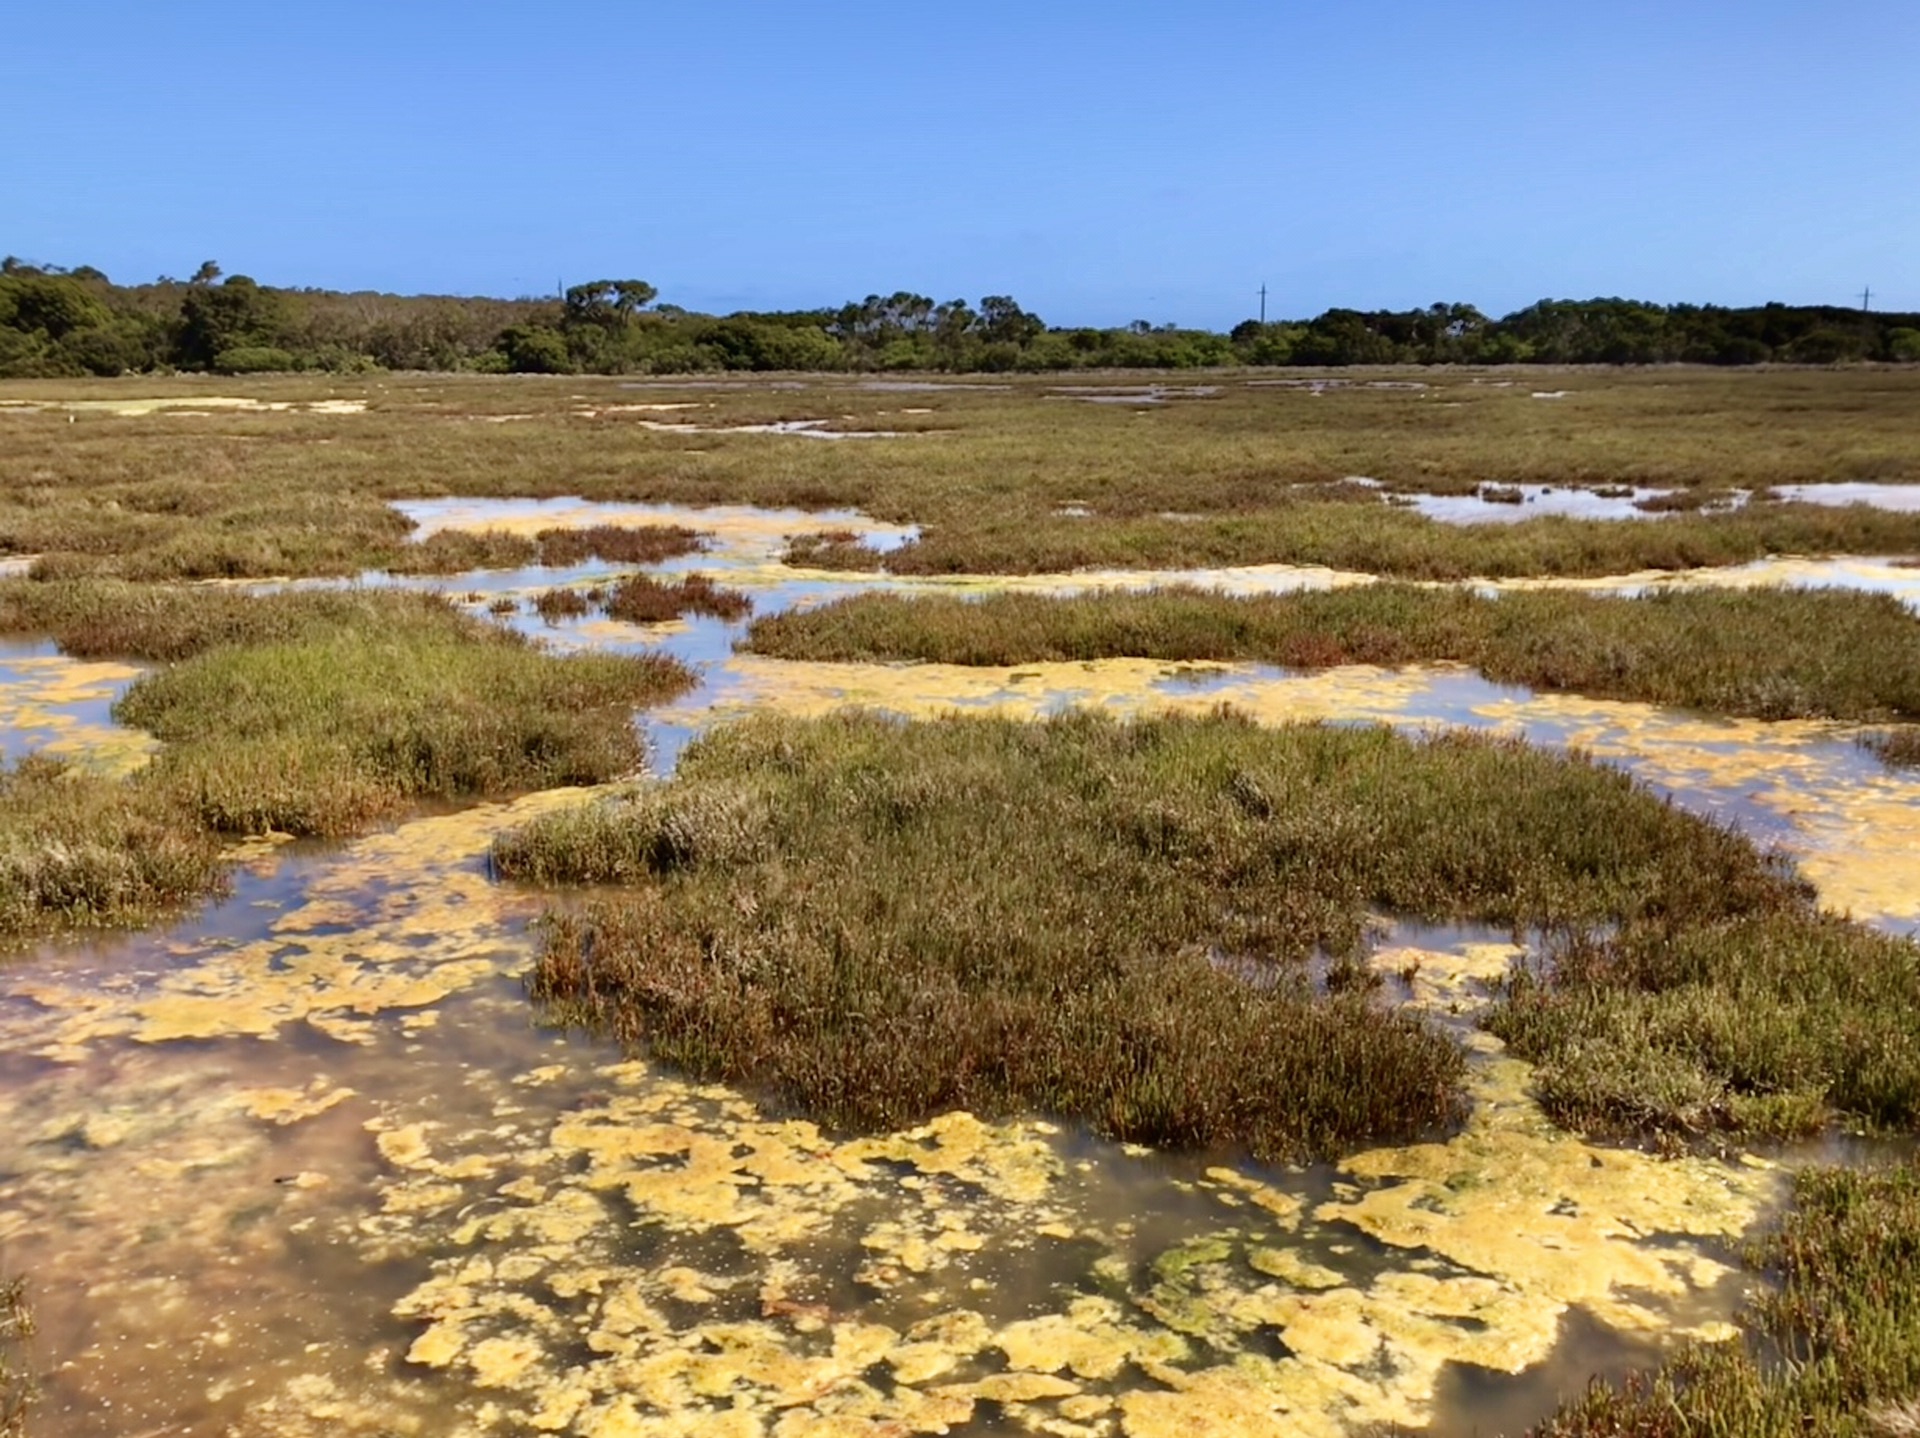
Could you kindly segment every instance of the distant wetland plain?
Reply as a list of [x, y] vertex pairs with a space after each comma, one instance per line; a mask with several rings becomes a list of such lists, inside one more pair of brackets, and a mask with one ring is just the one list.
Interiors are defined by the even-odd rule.
[[1137, 376], [171, 377], [0, 383], [0, 1433], [31, 1435], [858, 1435], [1899, 1434], [1920, 1430], [1920, 379], [1912, 368], [1439, 368]]

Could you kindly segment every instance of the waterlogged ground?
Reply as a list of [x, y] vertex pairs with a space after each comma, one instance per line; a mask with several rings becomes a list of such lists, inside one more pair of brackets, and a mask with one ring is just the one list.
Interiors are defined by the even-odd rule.
[[[1383, 1420], [1457, 1433], [1517, 1430], [1594, 1371], [1619, 1371], [1681, 1332], [1720, 1336], [1740, 1292], [1730, 1247], [1781, 1195], [1781, 1171], [1769, 1161], [1657, 1160], [1556, 1134], [1527, 1099], [1527, 1071], [1471, 1021], [1515, 951], [1503, 933], [1382, 928], [1373, 957], [1395, 995], [1455, 1027], [1475, 1050], [1473, 1119], [1452, 1141], [1364, 1153], [1335, 1168], [1288, 1172], [1116, 1146], [1040, 1122], [986, 1124], [960, 1113], [907, 1133], [850, 1139], [632, 1061], [607, 1044], [540, 1030], [520, 990], [542, 897], [491, 882], [484, 859], [492, 835], [576, 794], [558, 793], [417, 819], [344, 846], [260, 845], [243, 856], [231, 898], [151, 934], [53, 946], [0, 968], [0, 1264], [34, 1275], [44, 1387], [38, 1434], [674, 1434], [1343, 1434]], [[1894, 928], [1920, 927], [1920, 784], [1862, 755], [1841, 726], [1730, 721], [1498, 688], [1460, 671], [1281, 671], [1120, 661], [996, 670], [788, 664], [730, 653], [737, 627], [707, 620], [643, 629], [591, 618], [550, 629], [523, 605], [508, 621], [572, 645], [666, 646], [704, 666], [701, 690], [646, 720], [663, 770], [693, 732], [756, 706], [815, 712], [852, 700], [911, 715], [965, 706], [1039, 713], [1082, 702], [1127, 712], [1228, 701], [1261, 717], [1474, 724], [1585, 747], [1792, 850], [1829, 900]], [[715, 535], [709, 550], [666, 565], [746, 588], [762, 611], [899, 580], [784, 569], [785, 536], [823, 518], [737, 510], [628, 512], [560, 503], [414, 507], [424, 526], [675, 520]], [[110, 724], [110, 701], [138, 672], [18, 645], [1, 655], [8, 753], [52, 746], [112, 768], [137, 763], [145, 743]], [[614, 573], [592, 566], [442, 580], [476, 607]], [[1752, 570], [1744, 577], [1920, 589], [1914, 570], [1841, 564]], [[1243, 589], [1359, 581], [1364, 577], [1263, 569], [1209, 577]], [[1066, 588], [1143, 578], [1080, 575], [992, 582]]]

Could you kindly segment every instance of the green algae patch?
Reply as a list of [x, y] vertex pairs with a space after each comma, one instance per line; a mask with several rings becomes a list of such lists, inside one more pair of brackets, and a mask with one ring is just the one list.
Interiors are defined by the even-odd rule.
[[[0, 975], [0, 996], [21, 1002], [0, 1013], [0, 1028], [12, 1047], [60, 1061], [81, 1062], [98, 1046], [120, 1039], [145, 1044], [241, 1036], [271, 1038], [295, 1024], [344, 1043], [370, 1044], [381, 1016], [422, 1023], [445, 997], [516, 972], [526, 960], [511, 931], [538, 908], [530, 898], [490, 882], [484, 858], [496, 833], [550, 807], [578, 802], [579, 792], [563, 790], [416, 820], [351, 843], [305, 886], [300, 902], [274, 915], [263, 936], [243, 943], [171, 941], [172, 961], [157, 972], [101, 984], [53, 970]], [[271, 869], [282, 861], [271, 849], [251, 862]]]
[[1722, 1430], [1773, 1438], [1808, 1432], [1897, 1435], [1913, 1431], [1916, 1373], [1920, 1373], [1920, 1164], [1909, 1161], [1863, 1172], [1833, 1166], [1809, 1168], [1796, 1177], [1793, 1209], [1776, 1230], [1749, 1246], [1749, 1260], [1774, 1280], [1740, 1314], [1742, 1326], [1765, 1346], [1688, 1344], [1656, 1370], [1632, 1375], [1622, 1384], [1596, 1383], [1534, 1430], [1546, 1438], [1576, 1438], [1629, 1432], [1659, 1438]]
[[[539, 1126], [376, 1121], [387, 1168], [382, 1212], [359, 1227], [369, 1257], [430, 1251], [433, 1273], [396, 1310], [416, 1325], [406, 1356], [411, 1369], [448, 1375], [473, 1431], [668, 1434], [712, 1431], [937, 1434], [995, 1412], [1010, 1432], [1140, 1435], [1180, 1432], [1341, 1435], [1381, 1423], [1426, 1423], [1450, 1363], [1515, 1374], [1551, 1355], [1571, 1309], [1633, 1332], [1725, 1333], [1710, 1297], [1728, 1271], [1706, 1248], [1740, 1236], [1779, 1190], [1769, 1166], [1623, 1156], [1554, 1130], [1526, 1100], [1524, 1070], [1488, 1040], [1472, 1088], [1483, 1106], [1444, 1166], [1513, 1165], [1527, 1180], [1511, 1193], [1495, 1181], [1462, 1187], [1419, 1234], [1374, 1219], [1383, 1199], [1428, 1209], [1426, 1146], [1359, 1153], [1343, 1169], [1346, 1193], [1305, 1210], [1268, 1176], [1225, 1169], [1201, 1182], [1217, 1198], [1273, 1190], [1273, 1204], [1245, 1204], [1243, 1222], [1158, 1248], [1110, 1208], [1095, 1167], [1073, 1163], [1050, 1124], [988, 1122], [957, 1112], [915, 1129], [848, 1139], [631, 1061], [571, 1080], [579, 1100]], [[1121, 1212], [1150, 1215], [1196, 1186], [1169, 1173], [1134, 1191]], [[1479, 959], [1456, 951], [1422, 951], [1428, 971], [1472, 970]], [[1358, 1258], [1357, 1232], [1378, 1239], [1375, 1256]]]
[[61, 654], [0, 658], [0, 729], [12, 743], [109, 778], [125, 777], [144, 765], [158, 746], [152, 736], [114, 724], [108, 716], [112, 703], [147, 671], [125, 663], [78, 660]]

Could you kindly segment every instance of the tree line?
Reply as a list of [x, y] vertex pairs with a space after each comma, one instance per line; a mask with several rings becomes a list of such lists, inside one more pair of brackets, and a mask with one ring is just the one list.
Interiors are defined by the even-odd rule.
[[1051, 326], [1007, 296], [941, 302], [905, 291], [822, 309], [708, 315], [660, 302], [654, 285], [631, 278], [573, 285], [555, 299], [417, 296], [264, 286], [207, 261], [190, 278], [121, 286], [95, 268], [35, 265], [10, 257], [0, 262], [0, 377], [54, 377], [180, 370], [225, 373], [397, 370], [652, 374], [734, 370], [1041, 372], [1104, 368], [1189, 369], [1230, 365], [1795, 363], [1920, 362], [1920, 315], [1772, 303], [1760, 306], [1659, 305], [1617, 298], [1544, 300], [1496, 320], [1463, 303], [1403, 311], [1332, 309], [1312, 319], [1244, 322], [1225, 333], [1140, 321], [1114, 328]]

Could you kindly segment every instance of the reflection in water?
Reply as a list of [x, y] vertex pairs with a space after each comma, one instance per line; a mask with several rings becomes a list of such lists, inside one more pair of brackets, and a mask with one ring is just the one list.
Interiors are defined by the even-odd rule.
[[[0, 1263], [35, 1275], [47, 1399], [40, 1434], [749, 1433], [1341, 1434], [1381, 1420], [1461, 1433], [1528, 1416], [1599, 1368], [1617, 1370], [1676, 1332], [1720, 1336], [1737, 1295], [1726, 1249], [1779, 1194], [1774, 1167], [1599, 1149], [1552, 1130], [1527, 1096], [1528, 1071], [1471, 1022], [1516, 951], [1501, 934], [1382, 929], [1374, 959], [1396, 994], [1459, 1032], [1474, 1052], [1474, 1116], [1458, 1135], [1296, 1173], [1107, 1144], [1039, 1121], [987, 1125], [960, 1113], [907, 1133], [852, 1140], [535, 1024], [519, 988], [542, 895], [493, 884], [484, 859], [492, 835], [575, 793], [423, 817], [346, 845], [257, 846], [228, 898], [169, 930], [46, 948], [0, 971]], [[1794, 852], [1828, 899], [1895, 927], [1920, 924], [1920, 779], [1883, 771], [1832, 725], [1711, 721], [1646, 706], [1528, 695], [1452, 669], [1291, 674], [1267, 668], [1126, 661], [997, 669], [789, 664], [730, 652], [739, 627], [704, 618], [643, 629], [596, 619], [547, 626], [524, 607], [508, 621], [566, 645], [669, 648], [702, 668], [702, 689], [644, 721], [663, 772], [692, 733], [754, 707], [816, 713], [852, 701], [908, 715], [971, 707], [1037, 714], [1080, 703], [1127, 713], [1230, 702], [1262, 719], [1480, 725], [1585, 748]], [[871, 528], [854, 516], [464, 501], [412, 508], [424, 526], [673, 521], [711, 532], [710, 548], [667, 565], [748, 589], [762, 613], [900, 579], [787, 571], [777, 558], [796, 529]], [[138, 671], [8, 651], [8, 752], [55, 741], [104, 757], [145, 745], [106, 723], [105, 705]], [[620, 572], [586, 567], [436, 581], [475, 606]], [[1752, 571], [1752, 576], [1920, 588], [1912, 571], [1842, 564]], [[1248, 590], [1364, 579], [1270, 567], [1202, 577]], [[1077, 575], [943, 584], [1065, 588], [1170, 577]]]

